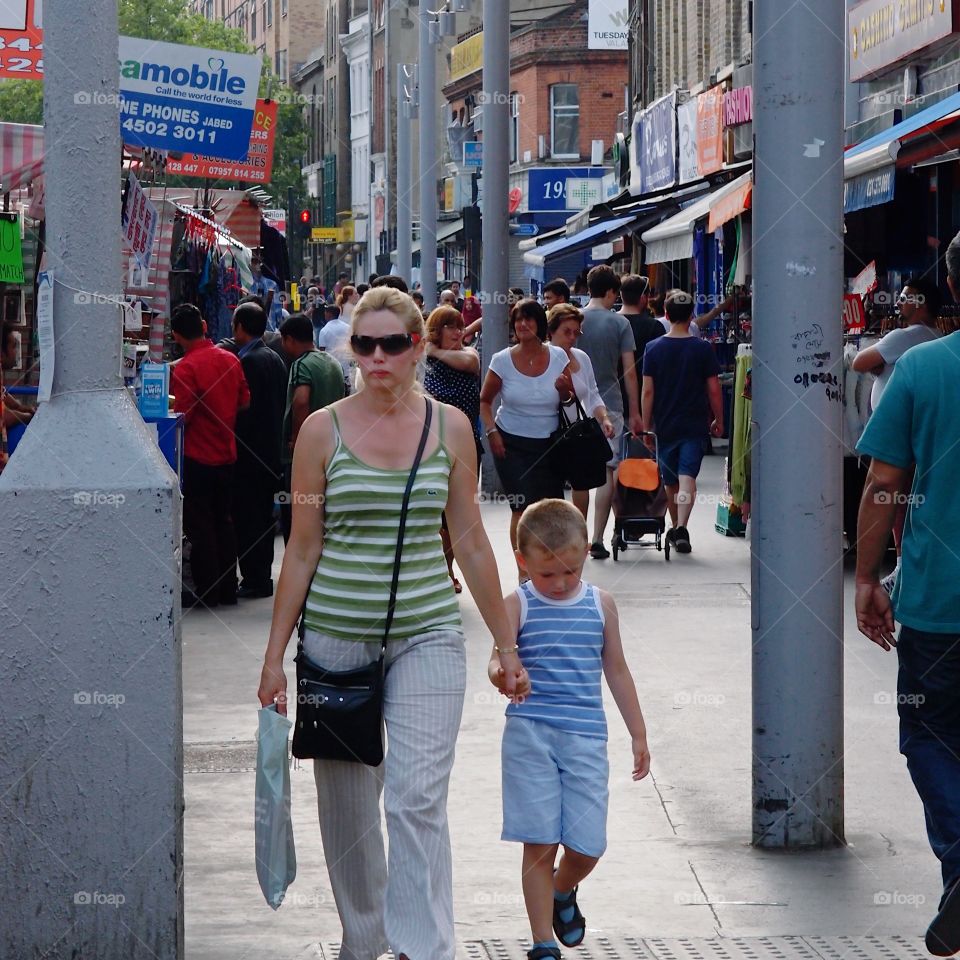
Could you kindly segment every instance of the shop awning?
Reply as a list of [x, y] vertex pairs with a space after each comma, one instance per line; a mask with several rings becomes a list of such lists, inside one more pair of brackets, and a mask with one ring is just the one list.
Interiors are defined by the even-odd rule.
[[[463, 230], [464, 222], [461, 218], [453, 221], [439, 221], [437, 225], [436, 238], [438, 243], [444, 242]], [[412, 252], [420, 251], [420, 240], [414, 241], [411, 248]]]
[[715, 207], [721, 215], [732, 210], [727, 220], [748, 208], [750, 194], [744, 190], [751, 185], [751, 173], [748, 172], [687, 205], [678, 213], [643, 233], [640, 238], [646, 247], [645, 259], [648, 264], [689, 258], [693, 256], [693, 236], [697, 221], [709, 216]]
[[542, 270], [549, 259], [622, 236], [629, 230], [639, 217], [633, 215], [610, 219], [598, 222], [571, 236], [562, 236], [523, 253], [524, 262]]
[[708, 224], [707, 230], [711, 233], [730, 220], [750, 209], [752, 198], [752, 179], [748, 175], [736, 190], [725, 194], [722, 198], [711, 204], [709, 211]]
[[11, 123], [0, 123], [0, 184], [4, 193], [28, 184], [43, 172], [44, 137], [43, 126]]
[[[848, 149], [844, 156], [844, 177], [848, 179], [883, 168], [897, 161], [900, 150], [904, 143], [936, 131], [960, 118], [960, 93], [956, 93]], [[944, 144], [944, 152], [949, 148]]]

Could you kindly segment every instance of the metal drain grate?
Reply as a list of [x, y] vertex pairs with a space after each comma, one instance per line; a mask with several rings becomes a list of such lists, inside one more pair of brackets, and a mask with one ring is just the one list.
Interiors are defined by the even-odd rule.
[[[564, 956], [577, 960], [928, 960], [920, 939], [912, 940], [901, 937], [791, 937], [688, 939], [641, 939], [634, 937], [611, 937], [592, 935], [585, 944], [574, 950], [564, 951]], [[525, 960], [530, 942], [523, 940], [487, 939], [462, 943], [458, 950], [458, 960]], [[325, 960], [329, 960], [331, 954], [324, 954]]]
[[256, 767], [257, 745], [256, 741], [237, 741], [233, 742], [189, 744], [184, 745], [184, 774], [223, 773], [246, 773], [255, 772]]
[[824, 960], [929, 960], [929, 956], [920, 939], [909, 939], [897, 936], [882, 938], [874, 936], [855, 937], [843, 936], [830, 938], [824, 937], [813, 937], [805, 938]]

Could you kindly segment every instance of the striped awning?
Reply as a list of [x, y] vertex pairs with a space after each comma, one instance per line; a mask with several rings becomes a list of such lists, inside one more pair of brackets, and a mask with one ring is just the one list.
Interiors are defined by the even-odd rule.
[[2, 122], [0, 126], [0, 190], [7, 192], [28, 184], [43, 172], [44, 135], [42, 126]]

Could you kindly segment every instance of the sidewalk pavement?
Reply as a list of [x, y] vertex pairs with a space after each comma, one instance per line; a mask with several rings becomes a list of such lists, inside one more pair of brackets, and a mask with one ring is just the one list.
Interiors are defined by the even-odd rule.
[[[588, 560], [584, 577], [613, 593], [619, 606], [626, 655], [633, 669], [649, 731], [653, 771], [642, 783], [632, 783], [630, 743], [609, 693], [611, 781], [608, 852], [582, 889], [580, 900], [590, 932], [573, 957], [733, 957], [886, 958], [925, 956], [920, 938], [940, 899], [939, 868], [926, 842], [922, 811], [897, 748], [896, 654], [885, 654], [857, 633], [852, 606], [852, 571], [847, 569], [845, 635], [846, 847], [815, 853], [766, 852], [751, 848], [750, 544], [713, 532], [716, 499], [721, 489], [722, 457], [707, 458], [691, 526], [693, 553], [668, 563], [653, 548], [629, 549], [618, 562]], [[258, 888], [254, 865], [253, 806], [257, 685], [273, 602], [257, 599], [220, 612], [190, 611], [184, 619], [185, 863], [187, 960], [328, 958], [335, 956], [340, 927], [323, 862], [311, 765], [299, 765], [291, 772], [298, 875], [278, 913], [269, 910]], [[455, 866], [455, 912], [462, 957], [520, 959], [528, 932], [520, 886], [520, 846], [500, 842], [500, 741], [504, 704], [485, 680], [491, 640], [467, 591], [461, 597], [467, 641], [469, 683], [448, 804]], [[506, 589], [516, 585], [505, 506], [487, 503], [482, 511]], [[293, 642], [289, 649], [288, 684], [294, 679]]]

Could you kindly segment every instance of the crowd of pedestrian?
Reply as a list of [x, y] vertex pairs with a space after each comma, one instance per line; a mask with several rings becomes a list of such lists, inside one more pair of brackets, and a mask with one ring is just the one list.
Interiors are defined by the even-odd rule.
[[[581, 279], [587, 302], [578, 306], [563, 279], [545, 284], [542, 303], [521, 293], [511, 296], [508, 347], [491, 355], [481, 383], [482, 312], [452, 283], [428, 317], [401, 277], [376, 278], [364, 291], [340, 277], [330, 315], [319, 325], [315, 306], [283, 320], [272, 341], [266, 306], [253, 297], [236, 308], [231, 339], [214, 348], [196, 307], [175, 310], [172, 331], [186, 354], [173, 373], [176, 409], [185, 413], [184, 523], [191, 545], [195, 603], [211, 606], [273, 595], [274, 501], [279, 490], [285, 546], [258, 697], [286, 712], [285, 648], [300, 621], [300, 659], [332, 675], [366, 667], [382, 641], [385, 662], [383, 712], [388, 748], [381, 767], [321, 758], [314, 761], [322, 841], [343, 931], [343, 958], [373, 960], [389, 948], [399, 960], [454, 957], [451, 857], [445, 802], [466, 685], [458, 568], [494, 639], [488, 678], [509, 700], [503, 740], [503, 839], [523, 843], [522, 885], [531, 929], [529, 960], [551, 960], [582, 941], [587, 930], [578, 890], [605, 850], [608, 767], [601, 678], [605, 679], [630, 734], [634, 780], [650, 770], [645, 725], [621, 643], [614, 599], [583, 579], [587, 557], [602, 561], [617, 463], [627, 436], [643, 437], [655, 453], [670, 516], [667, 540], [680, 555], [692, 551], [689, 522], [708, 440], [725, 432], [715, 352], [695, 328], [693, 296], [676, 288], [654, 298], [645, 278], [599, 266]], [[931, 953], [947, 955], [960, 947], [960, 815], [952, 791], [960, 733], [955, 585], [958, 576], [956, 514], [948, 509], [960, 448], [945, 424], [958, 399], [959, 335], [936, 337], [937, 289], [916, 277], [905, 285], [900, 308], [906, 324], [856, 361], [885, 378], [859, 449], [873, 458], [860, 517], [856, 606], [859, 628], [885, 650], [897, 645], [900, 661], [901, 748], [924, 805], [931, 845], [943, 864], [944, 897], [926, 940]], [[504, 597], [475, 496], [485, 440], [509, 503], [519, 586]], [[610, 453], [592, 499], [554, 456], [560, 411], [573, 405], [595, 421]], [[889, 534], [895, 527], [901, 559], [887, 590], [878, 579]], [[950, 289], [960, 294], [960, 237], [947, 252]], [[385, 802], [389, 855], [380, 824], [380, 798]]]

